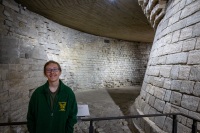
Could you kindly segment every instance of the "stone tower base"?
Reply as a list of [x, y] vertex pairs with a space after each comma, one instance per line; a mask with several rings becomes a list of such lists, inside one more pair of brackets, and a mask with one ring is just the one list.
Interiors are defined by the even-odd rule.
[[[155, 123], [150, 120], [152, 118], [148, 118], [146, 117], [144, 118], [138, 118], [132, 119], [133, 122], [135, 126], [138, 130], [141, 133], [168, 133], [164, 131], [159, 128]], [[142, 105], [142, 103], [141, 103], [143, 100], [142, 101], [140, 97], [141, 96], [137, 97], [134, 104], [131, 108], [131, 112], [135, 115], [143, 115], [145, 114], [141, 111], [141, 107], [138, 105]]]

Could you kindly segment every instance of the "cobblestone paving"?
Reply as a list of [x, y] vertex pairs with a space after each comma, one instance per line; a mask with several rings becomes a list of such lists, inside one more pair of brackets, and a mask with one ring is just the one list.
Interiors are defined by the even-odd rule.
[[[121, 88], [105, 89], [93, 90], [78, 92], [75, 93], [77, 100], [78, 104], [88, 104], [90, 113], [90, 117], [115, 117], [119, 116], [130, 115], [130, 111], [129, 108], [133, 103], [135, 99], [139, 94], [140, 85], [135, 87], [129, 88]], [[138, 133], [138, 132], [133, 125], [130, 119], [124, 120], [125, 119], [122, 119], [118, 120], [106, 120], [102, 121], [94, 122], [94, 127], [95, 133]], [[89, 122], [87, 122], [79, 121], [75, 126], [75, 133], [88, 133], [89, 131]]]

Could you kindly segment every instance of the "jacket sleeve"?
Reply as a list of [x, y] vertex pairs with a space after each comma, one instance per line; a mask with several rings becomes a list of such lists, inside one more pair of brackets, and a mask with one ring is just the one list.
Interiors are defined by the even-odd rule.
[[33, 95], [32, 95], [30, 100], [29, 103], [28, 107], [27, 120], [27, 126], [29, 133], [35, 133], [36, 128], [35, 130], [36, 119], [35, 116], [36, 116], [35, 113], [35, 107], [36, 107], [35, 103], [36, 105], [35, 100], [36, 100], [35, 97], [34, 92]]
[[66, 133], [73, 133], [74, 127], [74, 126], [77, 122], [77, 113], [78, 109], [77, 108], [77, 104], [76, 99], [74, 93], [72, 93], [72, 96], [70, 100], [71, 104], [71, 107], [69, 113], [68, 119], [66, 125]]

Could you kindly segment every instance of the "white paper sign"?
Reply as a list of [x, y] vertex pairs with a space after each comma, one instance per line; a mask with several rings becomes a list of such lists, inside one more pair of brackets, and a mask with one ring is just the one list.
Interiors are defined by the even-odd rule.
[[86, 116], [90, 116], [88, 105], [78, 105], [78, 112], [77, 116], [80, 117]]

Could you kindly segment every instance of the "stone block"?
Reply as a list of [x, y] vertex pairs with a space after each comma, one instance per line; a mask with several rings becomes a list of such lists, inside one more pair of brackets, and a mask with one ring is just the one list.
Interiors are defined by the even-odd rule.
[[144, 120], [145, 124], [144, 122], [144, 128], [143, 128], [145, 133], [151, 133], [151, 128], [152, 128], [149, 124], [149, 123]]
[[166, 90], [162, 88], [156, 87], [155, 88], [154, 96], [162, 100], [164, 99], [165, 94]]
[[169, 102], [170, 100], [171, 94], [171, 90], [166, 90], [164, 98], [164, 102], [165, 101]]
[[146, 95], [145, 102], [148, 103], [149, 103], [149, 101], [151, 94], [147, 93]]
[[171, 131], [172, 133], [172, 125], [173, 121], [170, 117], [166, 117], [165, 122], [163, 126], [163, 130], [170, 133]]
[[163, 88], [167, 89], [171, 89], [171, 84], [172, 80], [167, 78], [164, 80], [164, 83]]
[[163, 87], [164, 82], [164, 78], [162, 77], [154, 77], [154, 80], [153, 85], [159, 87]]
[[181, 50], [186, 51], [194, 50], [196, 41], [196, 39], [194, 38], [186, 40], [185, 39], [182, 43], [183, 47], [183, 49]]
[[[148, 75], [146, 73], [143, 80], [143, 82], [148, 83]], [[143, 87], [142, 86], [142, 88], [143, 88]]]
[[147, 85], [147, 83], [145, 82], [143, 82], [141, 89], [142, 90], [146, 91]]
[[169, 33], [164, 37], [162, 38], [164, 39], [163, 42], [165, 44], [171, 44], [172, 34], [173, 33]]
[[198, 29], [200, 26], [200, 22], [198, 23], [194, 26], [193, 35], [193, 37], [198, 36], [199, 38], [200, 34], [200, 31]]
[[142, 111], [144, 112], [144, 109], [147, 104], [143, 99], [141, 99], [141, 103], [140, 106]]
[[194, 86], [193, 95], [198, 96], [199, 98], [200, 94], [200, 82], [196, 82]]
[[181, 19], [193, 14], [194, 13], [198, 11], [199, 11], [200, 7], [200, 2], [199, 1], [195, 1], [191, 3], [192, 4], [185, 3], [189, 5], [185, 6], [185, 8], [183, 8], [182, 12], [180, 17]]
[[[149, 111], [149, 114], [158, 114], [158, 112], [156, 110], [156, 108], [155, 110], [152, 106]], [[152, 121], [154, 121], [155, 117], [150, 117], [149, 119]]]
[[174, 65], [173, 67], [172, 65], [170, 77], [173, 79], [178, 79], [179, 70], [179, 66], [178, 65]]
[[172, 91], [170, 101], [170, 103], [177, 105], [180, 105], [181, 103], [182, 94], [178, 92]]
[[163, 112], [164, 106], [165, 106], [165, 102], [159, 99], [156, 99], [154, 104], [154, 108], [160, 112]]
[[180, 17], [181, 11], [179, 11], [173, 15], [169, 20], [168, 26], [169, 25], [171, 25], [177, 22], [177, 20], [178, 22]]
[[189, 80], [200, 81], [200, 66], [191, 66], [191, 72], [190, 70]]
[[31, 58], [36, 59], [40, 59], [45, 60], [49, 59], [47, 57], [47, 53], [45, 51], [43, 47], [40, 47], [36, 46], [33, 50], [30, 55], [31, 55]]
[[156, 119], [154, 121], [157, 126], [162, 129], [163, 128], [166, 117], [167, 116], [159, 116], [154, 118]]
[[187, 22], [187, 25], [191, 25], [199, 22], [200, 20], [200, 11], [197, 11], [197, 12], [191, 15], [186, 18]]
[[159, 75], [160, 69], [159, 67], [155, 66], [149, 66], [147, 72], [148, 75], [157, 76]]
[[195, 1], [193, 0], [185, 0], [185, 5], [189, 5], [191, 3]]
[[[195, 112], [191, 111], [189, 111], [188, 115], [194, 118], [199, 119], [200, 119], [200, 113]], [[187, 121], [187, 125], [188, 127], [192, 127], [193, 121], [193, 120], [188, 118]], [[200, 130], [200, 125], [198, 121], [197, 125], [197, 129]]]
[[193, 93], [194, 83], [196, 82], [192, 81], [182, 81], [181, 86], [180, 92], [188, 94], [192, 94]]
[[170, 74], [172, 67], [171, 65], [164, 65], [160, 67], [160, 76], [165, 77], [170, 77]]
[[167, 56], [167, 59], [166, 64], [183, 64], [187, 63], [188, 53], [187, 52], [183, 52], [181, 53], [171, 54]]
[[200, 112], [200, 105], [199, 103], [197, 111]]
[[189, 53], [188, 60], [188, 64], [200, 64], [200, 50], [196, 50], [194, 51], [190, 51]]
[[149, 63], [149, 65], [150, 65], [154, 66], [158, 64], [157, 59], [158, 61], [158, 57], [152, 57]]
[[[183, 124], [184, 125], [186, 125], [187, 121], [188, 118], [184, 116], [180, 115], [177, 116], [178, 122], [179, 122]], [[186, 109], [179, 107], [179, 112], [184, 114], [187, 115], [188, 115], [188, 112], [190, 112]]]
[[192, 96], [186, 95], [184, 94], [182, 98], [181, 105], [181, 107], [185, 108], [192, 111], [197, 111], [198, 106], [200, 98]]
[[141, 98], [145, 100], [146, 96], [146, 91], [142, 90], [141, 90], [140, 94]]
[[165, 46], [163, 50], [163, 53], [168, 55], [169, 54], [177, 53], [181, 52], [182, 48], [182, 43], [181, 42], [177, 42], [172, 44], [166, 45]]
[[148, 79], [149, 83], [148, 81], [149, 84], [153, 84], [154, 80], [154, 76], [149, 76]]
[[[170, 29], [173, 32], [173, 31], [176, 31], [181, 29], [184, 28], [186, 26], [187, 20], [186, 19], [180, 20], [179, 21], [171, 26], [170, 26]], [[179, 40], [183, 39], [183, 37], [180, 39], [180, 37], [179, 37]], [[179, 34], [183, 34], [183, 32]], [[183, 35], [182, 35], [183, 36]], [[186, 35], [185, 36], [186, 36]]]
[[150, 106], [147, 104], [146, 103], [144, 110], [144, 114], [149, 114], [149, 109], [150, 111], [151, 106]]
[[193, 26], [188, 26], [190, 27], [187, 27], [181, 30], [180, 39], [178, 40], [182, 40], [191, 38], [193, 35]]
[[180, 66], [179, 69], [178, 79], [182, 79], [187, 80], [189, 79], [190, 69], [191, 71], [191, 66]]
[[185, 6], [185, 4], [187, 0], [181, 0], [179, 4], [179, 10], [182, 10]]
[[176, 30], [178, 31], [174, 31], [173, 34], [172, 39], [172, 43], [177, 42], [179, 40], [180, 34], [180, 30]]
[[150, 96], [149, 102], [149, 106], [150, 105], [153, 107], [154, 106], [155, 98], [154, 96]]
[[155, 87], [150, 84], [147, 85], [147, 91], [148, 89], [147, 93], [148, 92], [152, 95], [153, 95], [155, 91]]
[[[162, 56], [158, 57], [157, 63], [162, 65], [166, 63], [166, 61], [167, 57], [165, 56]], [[161, 72], [161, 71], [160, 70], [160, 72]]]
[[200, 37], [198, 37], [196, 43], [195, 49], [200, 49]]
[[164, 107], [163, 113], [172, 113], [170, 112], [171, 110], [171, 104], [167, 102]]
[[179, 91], [181, 89], [181, 85], [182, 81], [180, 80], [173, 80], [171, 83], [171, 90], [175, 90]]

